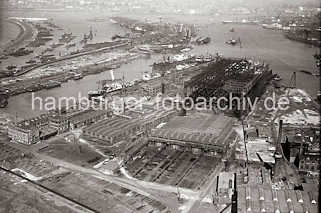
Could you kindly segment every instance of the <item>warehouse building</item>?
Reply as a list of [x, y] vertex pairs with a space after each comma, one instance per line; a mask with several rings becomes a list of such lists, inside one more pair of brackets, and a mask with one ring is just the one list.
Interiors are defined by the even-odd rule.
[[167, 122], [175, 113], [175, 111], [169, 111], [162, 109], [157, 110], [145, 108], [141, 111], [133, 111], [129, 110], [123, 115], [116, 115], [108, 119], [103, 120], [83, 129], [83, 133], [89, 136], [94, 137], [114, 143], [134, 137], [143, 134], [147, 134], [154, 128], [158, 125], [163, 122]]
[[170, 146], [174, 149], [179, 149], [190, 150], [196, 154], [202, 152], [209, 155], [221, 155], [226, 151], [229, 143], [226, 139], [231, 135], [232, 131], [233, 119], [222, 114], [215, 114], [207, 112], [194, 112], [186, 116], [176, 116], [160, 128], [153, 130], [149, 138], [150, 144], [158, 146], [166, 145]]

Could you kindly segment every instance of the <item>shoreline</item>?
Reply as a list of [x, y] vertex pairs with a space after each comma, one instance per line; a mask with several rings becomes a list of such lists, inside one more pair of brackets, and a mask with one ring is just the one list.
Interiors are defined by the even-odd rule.
[[32, 37], [33, 33], [31, 26], [24, 22], [16, 19], [7, 19], [3, 21], [16, 25], [19, 29], [19, 34], [13, 39], [1, 46], [0, 47], [0, 53], [2, 53], [8, 49], [14, 49], [21, 45], [24, 41], [28, 39], [28, 37]]

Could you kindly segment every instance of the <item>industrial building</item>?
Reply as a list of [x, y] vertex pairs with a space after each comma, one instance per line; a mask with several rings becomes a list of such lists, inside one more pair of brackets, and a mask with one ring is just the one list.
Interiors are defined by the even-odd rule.
[[162, 94], [167, 88], [166, 84], [159, 80], [160, 79], [157, 79], [153, 80], [143, 83], [140, 84], [141, 89], [142, 93], [148, 96], [156, 96], [158, 94]]
[[227, 150], [229, 142], [226, 140], [232, 131], [233, 119], [222, 114], [215, 114], [212, 112], [193, 112], [186, 116], [176, 116], [163, 126], [160, 128], [153, 130], [149, 138], [150, 144], [153, 144], [157, 146], [166, 145], [170, 145], [174, 149], [179, 149], [190, 150], [195, 154], [203, 152], [209, 155], [216, 155], [224, 153]]
[[216, 204], [231, 204], [232, 202], [232, 196], [233, 196], [235, 192], [236, 182], [235, 173], [229, 172], [221, 172], [217, 178], [217, 185], [216, 190], [213, 196], [213, 203]]
[[45, 114], [39, 116], [34, 118], [11, 124], [8, 129], [8, 134], [12, 141], [16, 142], [30, 145], [46, 139], [57, 134], [60, 134], [70, 130], [83, 127], [83, 126], [92, 124], [92, 123], [111, 116], [113, 112], [106, 110], [95, 110], [91, 109], [80, 111], [82, 110], [75, 110], [71, 109], [66, 111], [52, 112]]
[[282, 213], [287, 212], [294, 213], [298, 212], [307, 213], [318, 213], [318, 194], [317, 190], [313, 191], [303, 190], [305, 191], [295, 190], [283, 185], [272, 184], [271, 179], [270, 172], [263, 167], [261, 168], [255, 168], [249, 167], [237, 173], [237, 184], [236, 188], [237, 192], [237, 213], [260, 212]]
[[111, 118], [103, 120], [83, 129], [84, 134], [114, 143], [123, 140], [129, 139], [136, 136], [150, 132], [150, 130], [158, 125], [163, 122], [167, 122], [176, 112], [172, 110], [169, 111], [162, 109], [157, 110], [145, 108], [141, 111], [134, 111], [128, 110], [125, 114], [121, 115], [116, 115]]
[[320, 161], [321, 157], [320, 144], [320, 128], [314, 127], [307, 127], [299, 129], [292, 127], [284, 127], [284, 137], [282, 141], [282, 145], [284, 154], [287, 159], [296, 166], [298, 167], [300, 172], [307, 173], [320, 173]]
[[48, 116], [46, 115], [40, 115], [40, 116], [30, 119], [25, 120], [9, 125], [8, 130], [8, 135], [11, 140], [15, 142], [26, 144], [28, 145], [36, 143], [40, 140], [40, 136], [41, 132], [40, 129], [43, 128], [48, 125], [49, 121]]

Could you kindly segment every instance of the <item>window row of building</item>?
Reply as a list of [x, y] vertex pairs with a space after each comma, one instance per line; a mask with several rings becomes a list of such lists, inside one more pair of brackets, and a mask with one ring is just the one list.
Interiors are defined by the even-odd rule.
[[67, 112], [63, 113], [53, 112], [46, 114], [44, 114], [38, 117], [11, 124], [8, 129], [8, 135], [12, 141], [29, 145], [39, 142], [41, 139], [45, 139], [49, 137], [54, 135], [63, 133], [67, 131], [85, 126], [106, 118], [112, 116], [112, 111], [103, 110], [99, 110], [87, 109], [89, 110], [79, 111], [70, 114]]

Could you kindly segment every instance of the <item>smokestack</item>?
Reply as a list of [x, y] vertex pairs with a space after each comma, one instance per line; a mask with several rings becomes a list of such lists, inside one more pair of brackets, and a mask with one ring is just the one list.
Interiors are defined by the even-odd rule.
[[113, 70], [114, 69], [110, 70], [111, 80], [114, 81], [115, 79], [113, 71]]
[[277, 144], [281, 143], [282, 135], [283, 130], [282, 132], [283, 124], [283, 120], [280, 120], [279, 123], [279, 129], [277, 141]]

